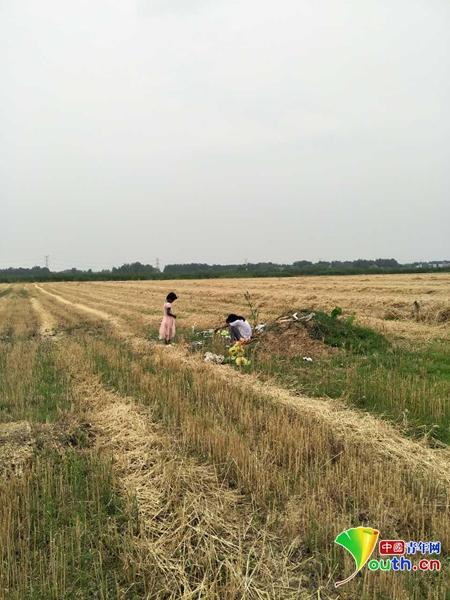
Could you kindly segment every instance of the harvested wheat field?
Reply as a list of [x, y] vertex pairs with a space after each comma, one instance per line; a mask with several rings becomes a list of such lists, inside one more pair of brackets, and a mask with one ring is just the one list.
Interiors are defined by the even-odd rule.
[[[448, 587], [450, 533], [449, 364], [450, 275], [401, 275], [347, 277], [0, 285], [0, 597], [7, 599], [39, 598], [208, 599], [445, 599]], [[355, 571], [354, 559], [334, 541], [339, 532], [358, 526], [379, 530], [380, 539], [441, 542], [441, 554], [409, 556], [415, 567], [423, 557], [440, 560], [440, 569], [388, 572], [363, 567], [355, 578], [336, 589], [335, 584]], [[229, 340], [213, 332], [232, 311], [265, 326], [244, 349], [245, 359], [239, 367], [228, 353]], [[165, 295], [176, 290], [177, 344], [165, 347], [156, 338]], [[225, 365], [204, 362], [206, 352], [223, 357]], [[381, 558], [376, 547], [371, 558]]]

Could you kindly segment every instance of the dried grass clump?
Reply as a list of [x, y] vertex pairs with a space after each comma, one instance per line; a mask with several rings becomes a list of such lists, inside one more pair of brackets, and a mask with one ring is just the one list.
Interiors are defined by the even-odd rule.
[[441, 323], [448, 323], [450, 320], [450, 307], [447, 307], [437, 311], [435, 318], [436, 322]]
[[395, 308], [390, 308], [385, 311], [383, 319], [388, 320], [399, 320], [403, 318], [404, 318], [404, 316], [402, 312]]
[[18, 476], [22, 475], [26, 466], [30, 464], [33, 455], [34, 441], [30, 424], [26, 421], [6, 423], [0, 424], [0, 477], [5, 478], [12, 476]]
[[91, 435], [87, 424], [80, 422], [72, 415], [52, 424], [35, 423], [28, 421], [22, 421], [6, 423], [0, 423], [0, 477], [7, 478], [11, 476], [21, 476], [32, 464], [36, 452], [51, 451], [62, 453], [69, 447], [76, 447], [80, 442], [85, 446]]

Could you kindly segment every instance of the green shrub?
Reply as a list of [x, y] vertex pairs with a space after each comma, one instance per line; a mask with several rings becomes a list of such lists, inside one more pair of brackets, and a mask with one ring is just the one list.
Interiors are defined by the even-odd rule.
[[339, 318], [340, 314], [339, 307], [336, 307], [329, 315], [324, 312], [320, 311], [315, 312], [315, 315], [308, 326], [311, 337], [318, 339], [330, 346], [343, 348], [352, 352], [359, 354], [370, 354], [386, 351], [389, 347], [389, 342], [382, 334], [371, 329], [354, 323], [354, 314], [346, 318]]

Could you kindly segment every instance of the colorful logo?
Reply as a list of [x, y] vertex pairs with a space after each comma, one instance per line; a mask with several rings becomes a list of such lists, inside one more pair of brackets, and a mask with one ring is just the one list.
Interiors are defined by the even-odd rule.
[[405, 541], [401, 540], [382, 540], [379, 544], [379, 553], [381, 556], [400, 555], [404, 555], [406, 551], [406, 546]]
[[374, 550], [378, 541], [379, 531], [373, 528], [361, 527], [352, 528], [345, 530], [336, 537], [335, 543], [345, 548], [352, 556], [355, 562], [356, 570], [350, 576], [345, 579], [335, 583], [336, 588], [352, 580], [368, 561]]
[[[379, 558], [371, 558], [379, 537], [379, 531], [372, 528], [359, 526], [361, 527], [351, 528], [339, 534], [335, 540], [337, 544], [345, 548], [352, 556], [355, 562], [356, 570], [347, 578], [336, 583], [334, 587], [338, 587], [353, 579], [360, 570], [367, 564], [369, 571], [410, 572], [440, 572], [442, 565], [440, 558], [420, 558], [425, 555], [441, 555], [442, 543], [438, 540], [428, 541], [408, 541], [396, 539], [381, 539], [378, 546]], [[405, 557], [409, 555], [419, 555], [417, 560], [413, 561]]]

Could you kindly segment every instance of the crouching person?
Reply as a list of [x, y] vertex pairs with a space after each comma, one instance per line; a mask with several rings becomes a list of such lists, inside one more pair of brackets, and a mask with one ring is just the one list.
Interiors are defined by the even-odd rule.
[[252, 329], [250, 325], [247, 320], [243, 317], [235, 314], [229, 314], [226, 320], [229, 329], [231, 340], [232, 342], [243, 341], [249, 341], [252, 336]]

